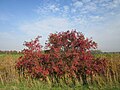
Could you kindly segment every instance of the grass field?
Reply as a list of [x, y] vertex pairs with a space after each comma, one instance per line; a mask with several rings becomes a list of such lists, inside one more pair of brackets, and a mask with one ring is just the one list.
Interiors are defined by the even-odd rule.
[[120, 90], [120, 54], [115, 53], [117, 54], [115, 54], [96, 54], [95, 57], [98, 57], [105, 58], [109, 61], [107, 73], [106, 77], [98, 75], [94, 76], [94, 82], [93, 84], [89, 84], [89, 86], [81, 86], [83, 85], [79, 82], [74, 85], [71, 83], [69, 86], [65, 85], [61, 80], [60, 84], [55, 84], [53, 85], [48, 79], [48, 82], [42, 82], [42, 81], [29, 78], [25, 79], [21, 76], [20, 78], [17, 72], [17, 70], [15, 70], [15, 64], [19, 56], [20, 58], [21, 54], [0, 54], [0, 90]]

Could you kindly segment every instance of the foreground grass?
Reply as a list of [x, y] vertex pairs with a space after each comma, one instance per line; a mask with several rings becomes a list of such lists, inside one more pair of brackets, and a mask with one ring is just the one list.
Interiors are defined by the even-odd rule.
[[24, 79], [20, 79], [18, 74], [16, 70], [15, 71], [15, 66], [16, 60], [22, 55], [18, 54], [0, 54], [0, 90], [120, 90], [120, 75], [119, 77], [120, 73], [120, 54], [99, 54], [94, 57], [100, 57], [107, 58], [110, 62], [109, 68], [110, 66], [113, 73], [112, 77], [111, 75], [112, 74], [108, 72], [107, 78], [106, 79], [108, 80], [104, 80], [104, 77], [98, 77], [96, 76], [94, 80], [97, 82], [95, 82], [91, 85], [90, 83], [89, 86], [84, 86], [80, 83], [78, 83], [75, 85], [74, 86], [71, 82], [71, 84], [67, 85], [62, 82], [59, 84], [51, 84], [46, 82], [42, 82], [39, 80]]
[[102, 87], [97, 85], [98, 84], [89, 85], [88, 87], [84, 86], [83, 86], [80, 84], [74, 85], [76, 86], [70, 85], [72, 86], [66, 86], [64, 83], [62, 86], [55, 84], [54, 85], [54, 86], [49, 85], [48, 83], [44, 83], [37, 80], [33, 80], [33, 81], [28, 82], [30, 81], [24, 81], [17, 83], [8, 83], [4, 85], [0, 84], [0, 90], [120, 90], [120, 88], [119, 83], [117, 86], [117, 84], [110, 86], [112, 85], [107, 84], [103, 86]]

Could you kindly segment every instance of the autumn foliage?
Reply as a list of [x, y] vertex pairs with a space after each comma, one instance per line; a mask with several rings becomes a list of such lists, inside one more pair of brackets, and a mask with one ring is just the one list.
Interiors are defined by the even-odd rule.
[[82, 80], [83, 84], [84, 85], [88, 84], [87, 77], [90, 76], [92, 77], [93, 75], [98, 74], [100, 75], [101, 74], [105, 75], [106, 68], [107, 62], [103, 59], [97, 58], [96, 60], [93, 56], [90, 51], [91, 49], [95, 49], [97, 48], [97, 44], [91, 39], [85, 38], [83, 34], [79, 32], [75, 31], [68, 31], [64, 32], [60, 32], [58, 33], [50, 34], [47, 42], [46, 43], [45, 49], [49, 50], [48, 51], [47, 53], [43, 53], [41, 48], [43, 47], [39, 44], [39, 35], [36, 39], [29, 42], [25, 42], [25, 44], [24, 44], [27, 48], [22, 51], [23, 52], [23, 56], [20, 57], [16, 65], [17, 70], [18, 68], [19, 73], [27, 74], [33, 78], [42, 78], [42, 80], [46, 80], [47, 77], [49, 77], [51, 81], [51, 82], [55, 82], [59, 83], [60, 79], [62, 79], [67, 85], [67, 78], [68, 78], [74, 81], [73, 82], [75, 85], [75, 79], [79, 80], [78, 81]]

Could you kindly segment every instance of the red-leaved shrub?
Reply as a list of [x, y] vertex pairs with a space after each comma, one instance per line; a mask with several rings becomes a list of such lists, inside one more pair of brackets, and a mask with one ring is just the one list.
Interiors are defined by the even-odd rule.
[[51, 63], [52, 62], [51, 70], [55, 72], [51, 72], [51, 74], [57, 75], [57, 77], [58, 77], [62, 76], [66, 74], [71, 77], [72, 77], [76, 78], [75, 77], [79, 78], [81, 75], [83, 82], [83, 84], [87, 84], [86, 75], [86, 74], [90, 74], [86, 72], [89, 72], [87, 71], [91, 72], [92, 69], [90, 69], [92, 64], [93, 57], [90, 51], [91, 48], [95, 49], [97, 45], [95, 42], [90, 39], [86, 38], [85, 38], [83, 34], [75, 31], [66, 31], [68, 32], [63, 32], [52, 34], [50, 34], [48, 41], [49, 42], [45, 45], [49, 48], [49, 55], [50, 53], [49, 57], [50, 55], [49, 59]]
[[45, 58], [48, 58], [48, 55], [44, 54], [42, 54], [42, 49], [41, 51], [42, 46], [39, 44], [39, 40], [40, 36], [36, 37], [38, 38], [34, 38], [36, 39], [29, 42], [25, 42], [24, 44], [27, 48], [22, 51], [23, 55], [23, 56], [20, 57], [16, 65], [16, 66], [19, 71], [20, 74], [22, 71], [23, 75], [24, 73], [28, 73], [31, 77], [38, 78], [44, 77], [49, 74], [48, 70], [44, 67], [46, 67], [45, 64], [46, 63], [48, 62], [44, 60], [48, 60]]
[[59, 83], [59, 79], [62, 78], [64, 78], [65, 83], [66, 82], [65, 78], [78, 79], [79, 82], [81, 77], [82, 80], [84, 85], [88, 84], [87, 79], [87, 75], [93, 75], [93, 73], [103, 73], [105, 72], [105, 68], [106, 62], [103, 60], [98, 59], [94, 59], [94, 58], [90, 51], [91, 49], [95, 49], [97, 46], [97, 44], [91, 39], [85, 38], [83, 34], [75, 31], [68, 31], [66, 32], [62, 32], [51, 34], [50, 34], [47, 42], [45, 48], [47, 49], [47, 53], [42, 53], [41, 47], [42, 47], [39, 43], [39, 37], [38, 37], [30, 42], [25, 42], [25, 44], [23, 45], [27, 46], [27, 49], [25, 49], [21, 52], [23, 52], [23, 56], [19, 58], [19, 61], [18, 61], [16, 66], [19, 71], [25, 73], [25, 72], [29, 74], [31, 77], [36, 78], [41, 78], [45, 80], [46, 78], [46, 76], [49, 76], [51, 78], [52, 82], [57, 81], [57, 83]]

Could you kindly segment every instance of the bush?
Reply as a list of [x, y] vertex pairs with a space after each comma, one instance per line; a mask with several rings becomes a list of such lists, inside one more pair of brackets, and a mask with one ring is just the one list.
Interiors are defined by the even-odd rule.
[[22, 51], [23, 55], [23, 56], [20, 57], [18, 63], [17, 61], [16, 67], [19, 71], [19, 75], [20, 74], [22, 73], [25, 77], [25, 73], [28, 73], [31, 77], [36, 78], [41, 78], [47, 75], [48, 74], [48, 70], [43, 67], [46, 65], [43, 65], [44, 59], [45, 58], [47, 58], [47, 55], [43, 54], [42, 53], [42, 49], [41, 49], [42, 47], [39, 42], [39, 38], [41, 37], [37, 36], [39, 37], [35, 38], [36, 39], [29, 42], [25, 42], [24, 44], [27, 48]]
[[90, 50], [93, 49], [94, 49], [98, 46], [97, 45], [92, 39], [85, 38], [83, 34], [76, 31], [69, 31], [65, 32], [61, 32], [52, 34], [51, 33], [46, 44], [45, 48], [47, 49], [48, 53], [42, 53], [41, 47], [42, 47], [39, 43], [39, 38], [41, 37], [38, 37], [30, 42], [25, 42], [25, 44], [23, 44], [29, 48], [23, 50], [23, 56], [19, 58], [19, 61], [18, 61], [16, 66], [19, 71], [19, 73], [27, 74], [33, 78], [41, 78], [42, 80], [46, 80], [48, 76], [50, 78], [51, 82], [55, 82], [59, 83], [61, 79], [67, 84], [69, 83], [68, 80], [68, 78], [70, 78], [74, 85], [75, 83], [76, 78], [80, 83], [80, 79], [82, 79], [83, 85], [88, 85], [87, 76], [91, 76], [92, 77], [94, 73], [104, 74], [106, 69], [105, 68], [106, 63], [105, 60], [101, 59], [94, 59], [93, 55], [92, 55]]

